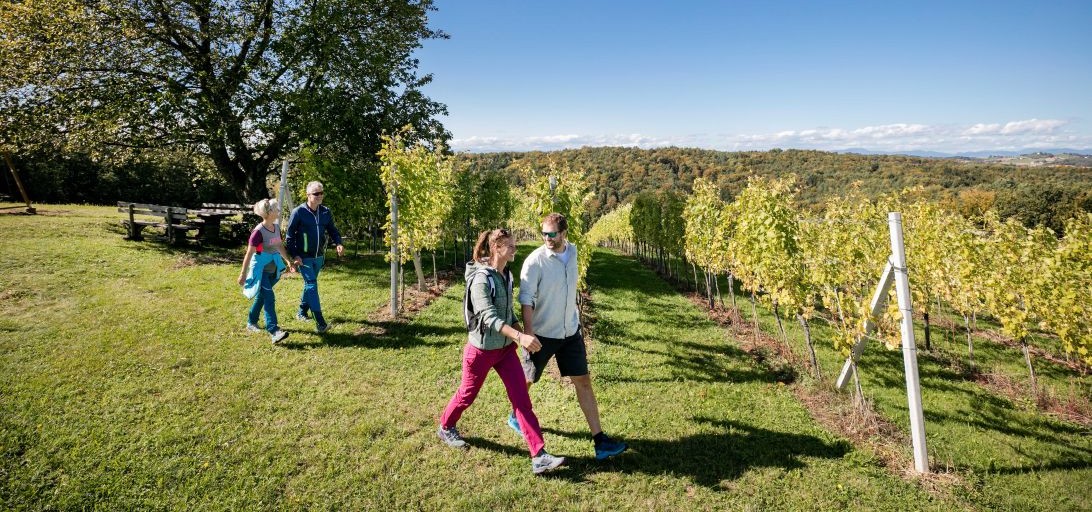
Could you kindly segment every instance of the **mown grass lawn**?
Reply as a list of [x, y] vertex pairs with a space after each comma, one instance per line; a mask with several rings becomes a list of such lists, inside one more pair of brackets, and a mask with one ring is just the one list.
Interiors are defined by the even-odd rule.
[[[465, 452], [447, 449], [435, 438], [436, 419], [456, 386], [463, 342], [460, 284], [406, 324], [380, 324], [367, 319], [387, 301], [388, 267], [380, 255], [355, 254], [331, 262], [319, 281], [325, 310], [335, 327], [323, 337], [290, 317], [302, 283], [292, 276], [277, 286], [281, 325], [292, 332], [284, 347], [271, 347], [267, 335], [243, 332], [246, 303], [235, 284], [241, 250], [171, 249], [158, 242], [124, 242], [113, 208], [42, 205], [37, 216], [0, 215], [4, 246], [0, 269], [0, 503], [5, 509], [138, 508], [266, 509], [589, 509], [918, 510], [1087, 507], [1089, 440], [1080, 430], [1000, 403], [938, 373], [925, 381], [928, 408], [934, 381], [965, 401], [947, 400], [927, 414], [936, 461], [971, 454], [963, 472], [972, 476], [949, 492], [932, 493], [882, 467], [875, 456], [820, 428], [785, 386], [741, 352], [737, 341], [664, 283], [628, 258], [601, 252], [589, 273], [595, 322], [590, 358], [606, 430], [630, 442], [632, 451], [607, 463], [594, 461], [586, 425], [569, 386], [547, 378], [531, 391], [550, 451], [570, 458], [567, 467], [546, 479], [531, 476], [525, 444], [504, 423], [508, 408], [500, 380], [492, 377], [459, 426], [473, 447]], [[900, 422], [897, 380], [876, 370], [896, 356], [870, 350], [865, 385], [883, 413]]]

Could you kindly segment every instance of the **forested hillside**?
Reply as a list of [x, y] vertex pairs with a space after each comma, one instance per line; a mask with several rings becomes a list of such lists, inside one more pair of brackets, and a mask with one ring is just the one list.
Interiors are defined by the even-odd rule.
[[595, 196], [587, 207], [592, 220], [629, 201], [639, 192], [672, 189], [688, 193], [694, 180], [702, 176], [719, 186], [728, 201], [745, 188], [749, 176], [779, 177], [795, 173], [801, 186], [798, 199], [803, 207], [816, 207], [828, 198], [842, 193], [856, 182], [864, 194], [872, 196], [918, 186], [923, 187], [924, 194], [966, 214], [974, 214], [992, 207], [997, 208], [1002, 217], [1014, 216], [1029, 225], [1042, 224], [1057, 229], [1078, 211], [1092, 211], [1092, 169], [1071, 167], [1026, 167], [980, 163], [972, 160], [927, 158], [891, 155], [859, 155], [806, 150], [774, 150], [763, 152], [729, 152], [675, 147], [654, 149], [600, 147], [552, 152], [459, 154], [459, 163], [472, 169], [505, 169], [521, 161], [537, 168], [568, 167], [585, 173]]

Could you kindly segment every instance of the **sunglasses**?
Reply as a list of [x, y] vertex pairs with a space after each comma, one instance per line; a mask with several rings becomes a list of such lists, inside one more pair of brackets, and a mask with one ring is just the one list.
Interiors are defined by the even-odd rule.
[[323, 196], [324, 194], [323, 190], [318, 192], [308, 194], [314, 196]]
[[555, 231], [549, 231], [551, 232], [543, 231], [542, 234], [544, 237], [551, 238], [555, 238], [558, 236], [559, 232]]

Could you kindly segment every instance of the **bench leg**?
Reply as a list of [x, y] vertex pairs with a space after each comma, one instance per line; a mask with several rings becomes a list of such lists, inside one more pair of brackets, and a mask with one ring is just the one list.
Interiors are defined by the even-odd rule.
[[125, 240], [138, 241], [143, 241], [142, 231], [145, 226], [136, 224], [131, 222], [126, 224], [128, 235]]

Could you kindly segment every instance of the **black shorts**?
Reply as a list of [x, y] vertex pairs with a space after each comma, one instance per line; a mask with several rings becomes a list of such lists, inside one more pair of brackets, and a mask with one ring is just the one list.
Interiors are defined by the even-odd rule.
[[578, 329], [577, 333], [564, 339], [550, 338], [537, 336], [543, 347], [536, 353], [529, 353], [521, 347], [520, 354], [525, 375], [527, 382], [538, 382], [550, 358], [556, 356], [556, 361], [560, 374], [564, 377], [581, 376], [589, 373], [584, 339], [582, 335], [582, 329]]

